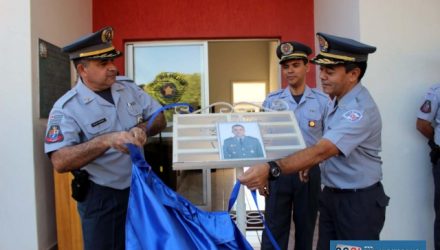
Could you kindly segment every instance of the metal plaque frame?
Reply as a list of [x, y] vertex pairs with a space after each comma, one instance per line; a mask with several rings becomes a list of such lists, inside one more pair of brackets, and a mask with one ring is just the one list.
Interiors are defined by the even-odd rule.
[[[288, 155], [305, 148], [306, 146], [297, 121], [292, 111], [262, 112], [241, 112], [240, 105], [255, 105], [251, 103], [239, 103], [232, 105], [225, 103], [215, 103], [206, 108], [209, 110], [214, 110], [210, 107], [222, 105], [226, 107], [220, 109], [220, 113], [202, 113], [202, 109], [189, 114], [175, 114], [173, 120], [173, 170], [233, 168], [248, 166], [258, 163], [282, 158]], [[222, 160], [220, 156], [219, 141], [217, 130], [217, 124], [227, 122], [255, 122], [259, 125], [264, 146], [266, 153], [266, 158], [251, 159], [253, 158]], [[275, 111], [271, 110], [266, 109], [266, 111]]]

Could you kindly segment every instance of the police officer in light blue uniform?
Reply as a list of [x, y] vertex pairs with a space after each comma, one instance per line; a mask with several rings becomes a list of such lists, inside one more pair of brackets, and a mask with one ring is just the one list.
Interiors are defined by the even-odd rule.
[[146, 143], [147, 135], [153, 135], [161, 131], [167, 125], [162, 113], [147, 131], [146, 122], [161, 106], [134, 83], [126, 80], [116, 80], [117, 69], [112, 60], [122, 54], [112, 46], [113, 31], [111, 27], [107, 27], [101, 30], [86, 36], [63, 48], [73, 61], [79, 76], [76, 85], [55, 103], [50, 113], [45, 142], [45, 151], [50, 157], [55, 169], [60, 173], [72, 171], [75, 176], [72, 186], [73, 192], [72, 196], [78, 201], [77, 205], [81, 220], [85, 249], [125, 249], [125, 218], [127, 209], [132, 166], [126, 144], [131, 143], [141, 147]]
[[434, 207], [435, 211], [434, 232], [434, 244], [436, 250], [440, 250], [440, 160], [440, 118], [440, 84], [433, 84], [428, 91], [425, 96], [417, 114], [417, 130], [421, 133], [428, 139], [428, 144], [431, 149], [430, 155], [432, 166], [432, 170], [434, 181]]
[[345, 189], [354, 189], [366, 187], [379, 182], [382, 178], [382, 161], [379, 153], [381, 150], [381, 118], [377, 107], [373, 99], [366, 88], [359, 82], [351, 91], [338, 101], [337, 106], [333, 102], [329, 107], [329, 113], [326, 120], [325, 133], [324, 138], [334, 142], [343, 155], [351, 157], [332, 157], [325, 161], [322, 168], [322, 184], [328, 187], [335, 187]]
[[232, 131], [235, 136], [228, 138], [224, 141], [223, 147], [223, 151], [224, 159], [257, 158], [264, 157], [262, 146], [260, 142], [257, 138], [250, 136], [245, 136], [245, 129], [243, 125], [239, 124], [232, 125]]
[[[267, 223], [277, 242], [282, 249], [287, 249], [290, 232], [291, 219], [293, 219], [295, 227], [295, 249], [311, 250], [318, 209], [320, 186], [320, 176], [319, 165], [310, 169], [307, 182], [301, 181], [298, 173], [282, 175], [269, 183], [269, 194], [266, 198], [265, 215]], [[307, 146], [314, 145], [323, 135], [323, 119], [327, 105], [330, 100], [327, 95], [316, 89], [309, 88], [306, 84], [306, 75], [309, 70], [308, 57], [312, 51], [310, 47], [298, 42], [284, 42], [277, 47], [277, 55], [280, 60], [282, 75], [288, 84], [287, 88], [278, 90], [269, 94], [263, 104], [264, 107], [275, 110], [286, 109], [293, 111], [298, 122]], [[273, 247], [264, 231], [262, 243], [262, 249], [272, 249]]]
[[[50, 115], [49, 122], [49, 126], [57, 126], [64, 138], [50, 142], [46, 141], [45, 148], [47, 152], [52, 152], [64, 147], [78, 144], [92, 139], [97, 136], [116, 131], [127, 131], [147, 120], [153, 112], [162, 107], [157, 102], [143, 92], [137, 85], [121, 81], [116, 81], [111, 87], [111, 91], [115, 105], [109, 102], [88, 88], [79, 77], [75, 87], [68, 92], [55, 103]], [[131, 161], [129, 155], [120, 152], [114, 148], [110, 148], [104, 155], [91, 162], [82, 168], [88, 172], [90, 180], [97, 184], [118, 189], [123, 189], [129, 187], [131, 179], [131, 167], [120, 167], [108, 168], [112, 165], [117, 166], [122, 166]]]
[[320, 49], [320, 53], [311, 61], [320, 66], [320, 78], [324, 92], [335, 99], [328, 107], [327, 115], [324, 121], [324, 136], [315, 144], [279, 160], [252, 166], [238, 179], [250, 188], [261, 190], [267, 182], [268, 177], [274, 179], [279, 178], [279, 173], [291, 173], [307, 169], [321, 162], [321, 181], [324, 187], [320, 195], [319, 212], [319, 231], [318, 250], [328, 250], [330, 246], [330, 240], [378, 240], [385, 221], [385, 211], [390, 199], [385, 193], [382, 183], [382, 162], [379, 154], [381, 150], [381, 133], [382, 127], [380, 115], [378, 108], [369, 92], [360, 82], [367, 68], [368, 54], [375, 52], [376, 48], [351, 39], [336, 36], [323, 33], [317, 33]]
[[[390, 199], [385, 193], [381, 182], [382, 178], [382, 161], [380, 156], [382, 123], [379, 110], [374, 100], [367, 89], [360, 82], [367, 68], [368, 54], [375, 52], [376, 48], [353, 40], [318, 32], [317, 36], [321, 52], [311, 61], [320, 66], [320, 76], [324, 92], [335, 95], [334, 101], [328, 107], [328, 114], [326, 118], [323, 139], [330, 141], [337, 150], [338, 155], [329, 158], [323, 162], [321, 169], [321, 182], [325, 186], [321, 197], [318, 249], [328, 249], [330, 240], [378, 240], [385, 221], [385, 211]], [[345, 85], [343, 80], [339, 76], [346, 80]]]

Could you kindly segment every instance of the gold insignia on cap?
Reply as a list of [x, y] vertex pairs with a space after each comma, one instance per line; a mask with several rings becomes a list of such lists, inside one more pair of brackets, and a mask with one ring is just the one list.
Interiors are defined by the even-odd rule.
[[87, 57], [94, 56], [105, 53], [109, 52], [115, 49], [114, 48], [113, 46], [99, 50], [92, 51], [90, 52], [81, 53], [80, 52], [79, 57]]
[[320, 55], [331, 58], [345, 61], [354, 62], [356, 61], [356, 58], [354, 57], [339, 55], [331, 53], [321, 52]]
[[284, 55], [288, 55], [292, 53], [294, 49], [293, 45], [290, 43], [285, 43], [281, 44], [281, 45], [280, 49], [283, 54]]
[[320, 48], [321, 51], [326, 52], [328, 51], [328, 47], [329, 47], [328, 43], [326, 39], [320, 35], [317, 35], [318, 40]]
[[109, 29], [105, 29], [102, 33], [101, 36], [102, 42], [107, 43], [107, 42], [111, 42], [113, 38], [113, 31], [110, 27]]

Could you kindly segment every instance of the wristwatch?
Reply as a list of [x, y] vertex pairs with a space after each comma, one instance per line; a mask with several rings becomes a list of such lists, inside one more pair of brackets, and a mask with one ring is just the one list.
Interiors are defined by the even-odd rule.
[[269, 161], [271, 162], [268, 162], [270, 168], [269, 171], [269, 180], [274, 180], [278, 178], [281, 174], [281, 170], [278, 164], [274, 161]]

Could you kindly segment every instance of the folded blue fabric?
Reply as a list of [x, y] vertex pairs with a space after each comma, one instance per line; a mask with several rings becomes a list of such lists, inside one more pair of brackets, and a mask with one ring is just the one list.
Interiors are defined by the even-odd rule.
[[209, 212], [201, 210], [184, 198], [166, 186], [151, 169], [138, 148], [133, 145], [129, 145], [130, 154], [133, 164], [133, 168], [132, 179], [126, 224], [126, 249], [144, 250], [165, 249], [237, 249], [250, 250], [252, 247], [236, 226], [230, 216], [228, 211], [214, 212]]

